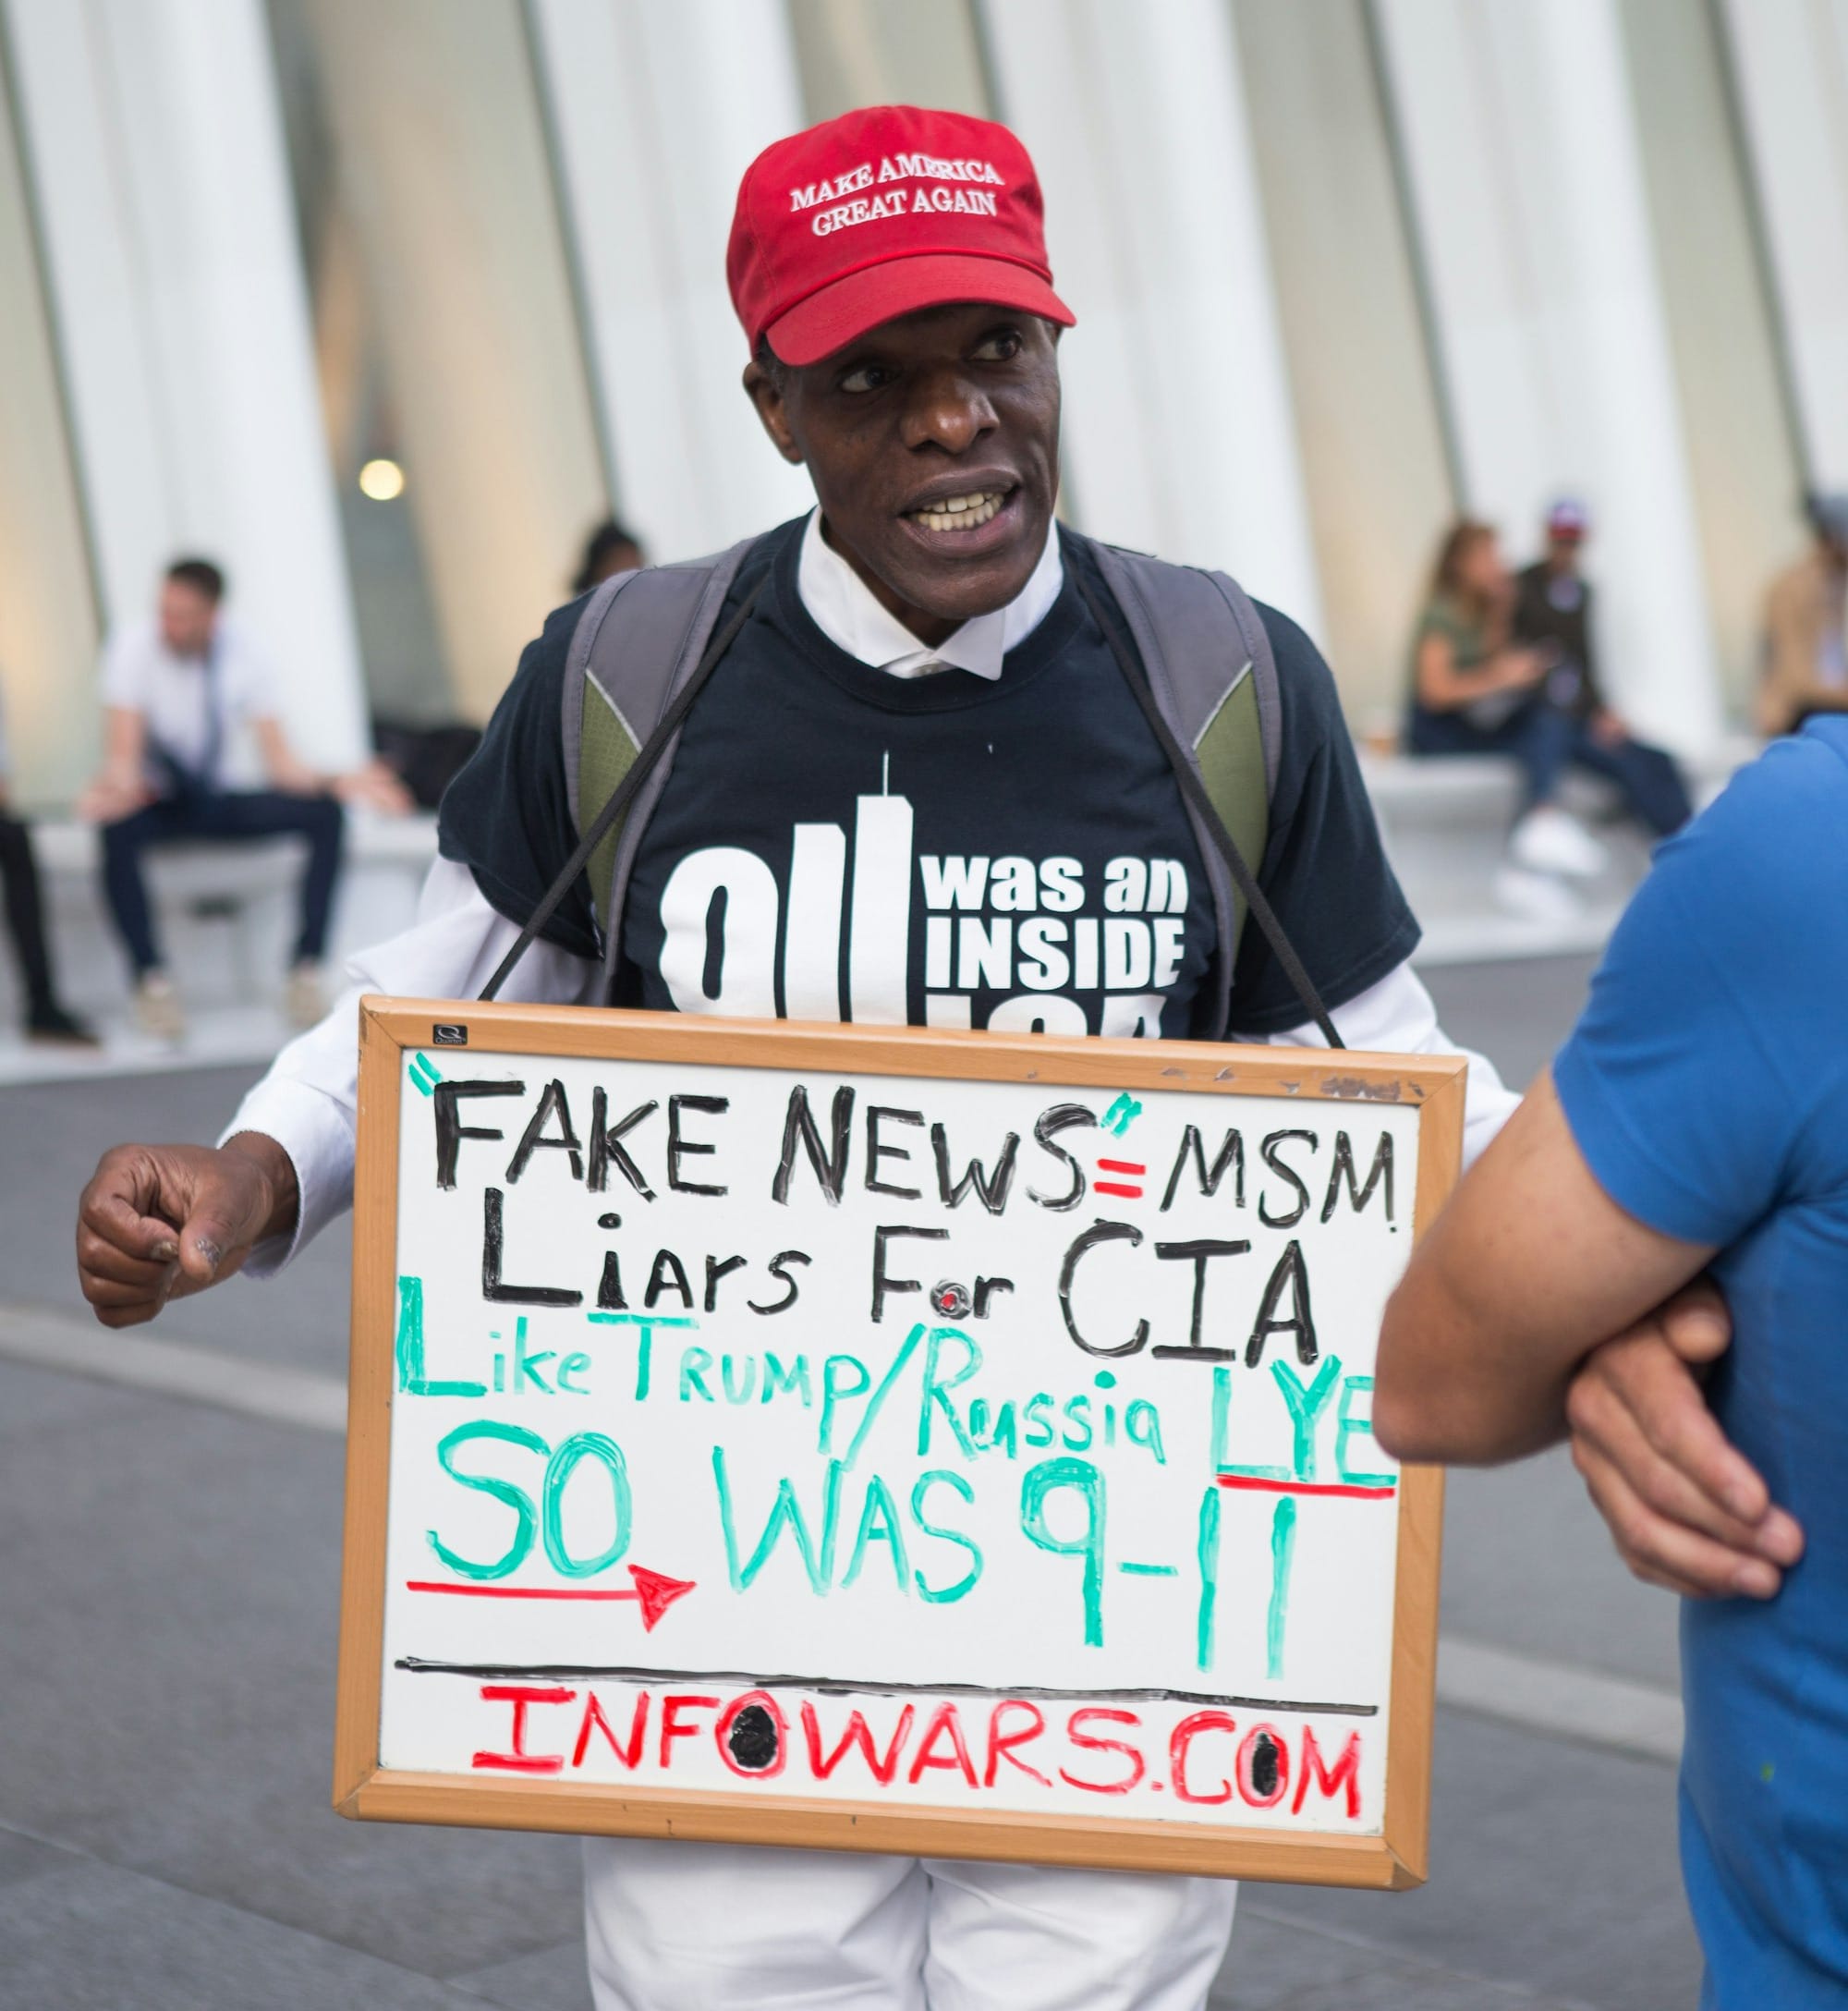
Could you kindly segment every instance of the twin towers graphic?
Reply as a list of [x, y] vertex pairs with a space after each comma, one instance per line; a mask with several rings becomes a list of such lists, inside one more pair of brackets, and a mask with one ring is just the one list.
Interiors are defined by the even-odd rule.
[[[685, 854], [674, 867], [662, 896], [662, 976], [677, 1010], [730, 1016], [903, 1025], [910, 1016], [913, 905], [918, 893], [914, 809], [908, 797], [890, 793], [890, 755], [884, 757], [881, 793], [857, 797], [850, 874], [844, 825], [827, 822], [794, 823], [786, 891], [764, 859], [744, 847], [719, 844]], [[973, 992], [1013, 993], [992, 1007], [985, 1023], [998, 1030], [1159, 1036], [1163, 988], [1179, 970], [1185, 904], [1185, 872], [1165, 860], [1166, 879], [1135, 862], [1165, 914], [1077, 917], [1069, 913], [930, 913], [925, 929], [925, 1024], [969, 1027]], [[981, 908], [989, 860], [926, 858], [925, 906], [932, 910]], [[1077, 860], [1046, 861], [1021, 907], [1070, 911], [1084, 903]], [[1107, 991], [1101, 1025], [1093, 1030], [1076, 992]]]

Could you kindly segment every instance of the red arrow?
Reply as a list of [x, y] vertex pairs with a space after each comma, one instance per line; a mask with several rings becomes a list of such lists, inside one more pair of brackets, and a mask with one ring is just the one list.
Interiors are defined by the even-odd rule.
[[629, 1590], [606, 1590], [517, 1587], [452, 1581], [407, 1581], [407, 1591], [487, 1598], [590, 1602], [638, 1602], [645, 1631], [650, 1631], [671, 1604], [696, 1587], [693, 1581], [682, 1581], [632, 1563], [627, 1567], [634, 1586]]

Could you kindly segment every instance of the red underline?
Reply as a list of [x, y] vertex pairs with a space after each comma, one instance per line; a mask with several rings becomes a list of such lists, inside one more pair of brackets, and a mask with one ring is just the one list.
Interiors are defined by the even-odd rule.
[[1390, 1499], [1396, 1493], [1396, 1486], [1374, 1487], [1349, 1484], [1307, 1482], [1239, 1474], [1220, 1473], [1216, 1479], [1221, 1488], [1347, 1498], [1368, 1499]]
[[1098, 1181], [1095, 1185], [1095, 1191], [1100, 1194], [1130, 1198], [1141, 1198], [1144, 1190], [1140, 1186], [1129, 1186], [1112, 1182]]
[[514, 1599], [576, 1601], [636, 1601], [640, 1596], [636, 1590], [617, 1591], [528, 1588], [437, 1581], [407, 1581], [407, 1590], [418, 1592], [445, 1593], [465, 1596]]

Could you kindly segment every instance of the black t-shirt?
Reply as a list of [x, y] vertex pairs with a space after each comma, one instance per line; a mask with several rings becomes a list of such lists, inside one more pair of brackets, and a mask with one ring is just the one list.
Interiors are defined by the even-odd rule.
[[[729, 606], [769, 571], [765, 591], [687, 718], [671, 775], [641, 840], [623, 918], [615, 1001], [661, 1009], [1172, 1037], [1202, 1031], [1217, 942], [1210, 888], [1174, 775], [1070, 575], [1078, 566], [1107, 607], [1109, 591], [1079, 544], [1064, 540], [1067, 580], [1051, 613], [1011, 652], [993, 682], [954, 668], [906, 681], [861, 664], [827, 640], [800, 602], [800, 519], [762, 539], [739, 572]], [[1404, 959], [1418, 932], [1384, 857], [1326, 664], [1288, 618], [1260, 607], [1279, 668], [1283, 744], [1259, 881], [1328, 1006], [1345, 1004]], [[560, 732], [562, 681], [579, 603], [552, 615], [441, 810], [441, 851], [469, 867], [489, 903], [523, 923], [575, 847]], [[1253, 1036], [1301, 1024], [1307, 1016], [1255, 923], [1246, 925], [1234, 973], [1232, 1026]], [[588, 884], [580, 881], [546, 925], [546, 938], [586, 958], [602, 951]]]
[[1574, 576], [1557, 581], [1544, 560], [1526, 567], [1516, 577], [1516, 598], [1512, 626], [1514, 640], [1520, 644], [1554, 643], [1560, 659], [1546, 681], [1546, 696], [1552, 704], [1577, 716], [1587, 716], [1603, 706], [1594, 661], [1590, 624], [1591, 587]]

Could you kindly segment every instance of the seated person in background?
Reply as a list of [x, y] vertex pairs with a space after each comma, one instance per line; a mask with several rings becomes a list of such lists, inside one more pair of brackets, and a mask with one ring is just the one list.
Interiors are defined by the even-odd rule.
[[581, 595], [619, 572], [638, 569], [648, 562], [638, 539], [614, 518], [605, 519], [590, 531], [570, 589], [574, 596]]
[[[1836, 2011], [1848, 2001], [1848, 1367], [1841, 1332], [1848, 1286], [1848, 1052], [1839, 1030], [1848, 981], [1848, 719], [1818, 719], [1742, 772], [1706, 814], [1665, 846], [1612, 940], [1585, 1015], [1552, 1067], [1470, 1174], [1419, 1249], [1385, 1316], [1372, 1416], [1379, 1439], [1402, 1458], [1479, 1461], [1516, 1458], [1562, 1435], [1570, 1415], [1584, 1471], [1633, 1568], [1693, 1596], [1681, 1614], [1686, 1735], [1680, 1787], [1684, 1872], [1708, 1963], [1706, 2011]], [[1567, 1385], [1588, 1351], [1708, 1265], [1730, 1305], [1735, 1337], [1708, 1381], [1708, 1413], [1686, 1374], [1652, 1342], [1621, 1341], [1599, 1355], [1636, 1358], [1616, 1381], [1645, 1395], [1612, 1407]], [[1660, 1453], [1640, 1486], [1613, 1482], [1587, 1431], [1599, 1444]]]
[[29, 825], [10, 813], [7, 781], [9, 766], [6, 738], [4, 712], [0, 712], [0, 873], [7, 927], [15, 946], [19, 976], [26, 995], [24, 1030], [30, 1041], [86, 1046], [98, 1045], [95, 1032], [59, 1004], [44, 927], [43, 897]]
[[1415, 756], [1495, 754], [1514, 760], [1523, 773], [1523, 798], [1497, 891], [1506, 904], [1550, 920], [1577, 912], [1562, 878], [1594, 876], [1604, 864], [1604, 850], [1555, 799], [1575, 737], [1572, 721], [1545, 701], [1541, 688], [1555, 661], [1554, 649], [1517, 645], [1510, 640], [1514, 591], [1492, 526], [1463, 518], [1444, 537], [1416, 636], [1406, 746]]
[[1848, 710], [1848, 640], [1844, 640], [1844, 616], [1848, 615], [1848, 493], [1806, 497], [1805, 506], [1815, 535], [1810, 553], [1778, 576], [1767, 596], [1765, 625], [1764, 666], [1758, 706], [1758, 725], [1769, 737], [1793, 731], [1813, 713]]
[[1546, 701], [1570, 719], [1574, 726], [1570, 762], [1612, 781], [1621, 792], [1626, 808], [1659, 837], [1670, 835], [1689, 819], [1693, 809], [1678, 765], [1667, 751], [1636, 740], [1605, 699], [1596, 670], [1591, 628], [1592, 588], [1579, 572], [1579, 560], [1589, 522], [1581, 504], [1564, 497], [1553, 503], [1545, 521], [1545, 555], [1518, 574], [1512, 630], [1516, 643], [1554, 651], [1554, 661], [1542, 687]]
[[[110, 911], [133, 966], [138, 1016], [148, 1031], [176, 1041], [185, 1030], [180, 1001], [160, 957], [140, 859], [148, 847], [172, 842], [239, 842], [295, 833], [309, 840], [310, 857], [301, 884], [299, 925], [286, 999], [292, 1020], [310, 1025], [324, 1009], [320, 970], [344, 840], [340, 794], [371, 798], [378, 794], [370, 768], [354, 776], [322, 776], [298, 760], [285, 737], [269, 674], [244, 636], [220, 611], [225, 585], [222, 570], [209, 560], [184, 557], [167, 568], [154, 620], [116, 632], [105, 648], [102, 677], [105, 716], [104, 764], [79, 804], [79, 813], [103, 825], [104, 887]], [[253, 764], [259, 766], [267, 787], [246, 786]], [[257, 765], [239, 744], [246, 731], [256, 744]]]

